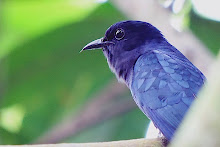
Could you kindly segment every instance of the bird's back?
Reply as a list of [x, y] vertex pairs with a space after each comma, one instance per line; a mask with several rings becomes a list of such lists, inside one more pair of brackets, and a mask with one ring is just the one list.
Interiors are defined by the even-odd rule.
[[133, 71], [132, 82], [130, 88], [132, 94], [135, 101], [141, 110], [152, 120], [155, 125], [163, 134], [168, 140], [170, 140], [181, 122], [185, 114], [193, 101], [196, 97], [197, 93], [204, 83], [205, 78], [201, 72], [187, 59], [179, 52], [164, 52], [160, 50], [153, 50], [140, 56], [135, 64]]

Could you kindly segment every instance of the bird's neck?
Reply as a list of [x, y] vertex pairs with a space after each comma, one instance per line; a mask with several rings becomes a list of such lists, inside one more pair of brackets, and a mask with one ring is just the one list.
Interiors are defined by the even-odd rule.
[[[130, 52], [126, 52], [119, 56], [120, 57], [112, 58], [111, 62], [109, 59], [111, 58], [107, 58], [108, 64], [113, 73], [115, 73], [116, 76], [119, 81], [124, 83], [129, 87], [131, 83], [131, 80], [133, 72], [133, 68], [135, 64], [136, 61], [140, 55], [139, 53], [136, 53], [136, 51], [128, 51]], [[131, 53], [132, 52], [134, 53]]]

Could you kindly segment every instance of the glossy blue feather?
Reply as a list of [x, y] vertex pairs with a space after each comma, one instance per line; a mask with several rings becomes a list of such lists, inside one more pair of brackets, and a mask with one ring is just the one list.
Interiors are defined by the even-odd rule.
[[[133, 74], [132, 84], [130, 89], [135, 101], [138, 105], [141, 110], [152, 120], [155, 125], [164, 135], [169, 141], [181, 122], [184, 116], [204, 82], [204, 79], [200, 71], [194, 66], [191, 63], [187, 65], [182, 63], [189, 61], [185, 58], [180, 59], [176, 56], [171, 54], [156, 50], [151, 50], [153, 51], [147, 53], [140, 56], [135, 64]], [[156, 62], [151, 62], [151, 68], [144, 68], [151, 60], [156, 60]], [[152, 73], [148, 76], [143, 77], [143, 73]], [[157, 74], [153, 74], [155, 70]], [[159, 70], [155, 67], [160, 67]], [[199, 83], [198, 79], [201, 79]]]

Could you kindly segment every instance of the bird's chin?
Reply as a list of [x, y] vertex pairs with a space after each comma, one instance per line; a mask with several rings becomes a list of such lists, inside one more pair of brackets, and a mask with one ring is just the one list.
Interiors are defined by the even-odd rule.
[[106, 58], [108, 59], [108, 56], [109, 52], [107, 48], [105, 47], [103, 47], [102, 50], [105, 57]]

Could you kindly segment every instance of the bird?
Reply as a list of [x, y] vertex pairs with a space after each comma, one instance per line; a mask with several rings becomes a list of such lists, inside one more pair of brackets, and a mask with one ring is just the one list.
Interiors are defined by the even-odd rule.
[[154, 124], [168, 141], [171, 141], [175, 133], [192, 104], [196, 98], [206, 79], [202, 72], [185, 57], [179, 50], [169, 43], [162, 33], [154, 26], [147, 22], [132, 20], [127, 20], [118, 22], [109, 27], [102, 38], [98, 39], [87, 44], [81, 51], [87, 50], [102, 49], [104, 55], [111, 70], [116, 76], [119, 81], [121, 81], [127, 85], [135, 102], [140, 109]]

